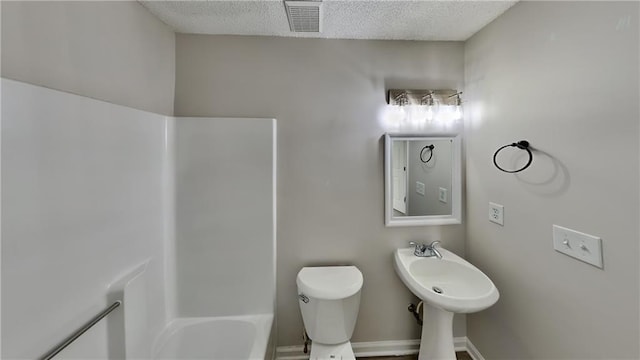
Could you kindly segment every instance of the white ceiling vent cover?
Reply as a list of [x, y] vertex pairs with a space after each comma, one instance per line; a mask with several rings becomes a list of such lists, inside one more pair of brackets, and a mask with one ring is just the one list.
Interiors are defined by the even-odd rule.
[[284, 1], [291, 32], [321, 32], [322, 2], [320, 1]]

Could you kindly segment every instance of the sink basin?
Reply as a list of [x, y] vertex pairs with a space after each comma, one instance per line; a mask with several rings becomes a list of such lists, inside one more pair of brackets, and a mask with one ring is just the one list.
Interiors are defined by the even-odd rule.
[[443, 258], [431, 257], [415, 257], [413, 248], [403, 248], [395, 250], [394, 259], [395, 270], [403, 282], [424, 303], [422, 335], [418, 360], [428, 360], [439, 359], [456, 360], [455, 355], [452, 326], [454, 313], [470, 313], [483, 310], [495, 304], [499, 297], [499, 292], [491, 280], [475, 266], [446, 249], [438, 248]]
[[499, 299], [499, 292], [493, 283], [487, 276], [474, 266], [448, 250], [439, 247], [443, 259], [432, 257], [425, 258], [413, 255], [413, 248], [396, 249], [395, 256], [395, 265], [396, 271], [406, 286], [420, 299], [445, 310], [457, 313], [469, 313], [483, 310], [493, 305]]

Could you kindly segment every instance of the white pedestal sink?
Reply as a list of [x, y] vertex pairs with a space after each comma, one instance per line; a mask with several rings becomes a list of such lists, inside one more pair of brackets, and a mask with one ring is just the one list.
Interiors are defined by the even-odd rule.
[[394, 259], [394, 264], [397, 273], [407, 287], [424, 302], [423, 313], [423, 325], [420, 348], [419, 360], [432, 360], [439, 359], [456, 360], [453, 342], [452, 322], [454, 313], [469, 313], [483, 310], [495, 304], [499, 297], [499, 292], [491, 280], [477, 268], [460, 257], [445, 249], [439, 248], [442, 258], [432, 257], [415, 257], [413, 248], [404, 248], [395, 250]]

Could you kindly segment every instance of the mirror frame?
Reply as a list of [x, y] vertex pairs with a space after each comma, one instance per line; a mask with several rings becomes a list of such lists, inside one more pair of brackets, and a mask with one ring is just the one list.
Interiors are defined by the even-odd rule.
[[[385, 136], [384, 177], [385, 175], [385, 226], [391, 227], [398, 226], [418, 226], [437, 225], [462, 224], [461, 208], [462, 206], [461, 165], [461, 134], [391, 134], [387, 133]], [[392, 173], [391, 163], [392, 155], [392, 140], [419, 140], [422, 139], [429, 139], [436, 140], [453, 139], [452, 154], [452, 178], [451, 191], [452, 215], [439, 215], [394, 217], [393, 214]]]

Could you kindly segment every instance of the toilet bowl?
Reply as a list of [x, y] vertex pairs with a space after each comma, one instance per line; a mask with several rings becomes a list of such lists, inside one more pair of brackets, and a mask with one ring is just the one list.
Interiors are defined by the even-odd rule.
[[328, 359], [339, 360], [354, 360], [355, 358], [350, 341], [355, 325], [358, 313], [360, 301], [360, 293], [363, 282], [362, 273], [354, 266], [328, 266], [324, 267], [305, 267], [300, 270], [296, 280], [298, 291], [299, 303], [306, 332], [312, 341], [310, 360]]

